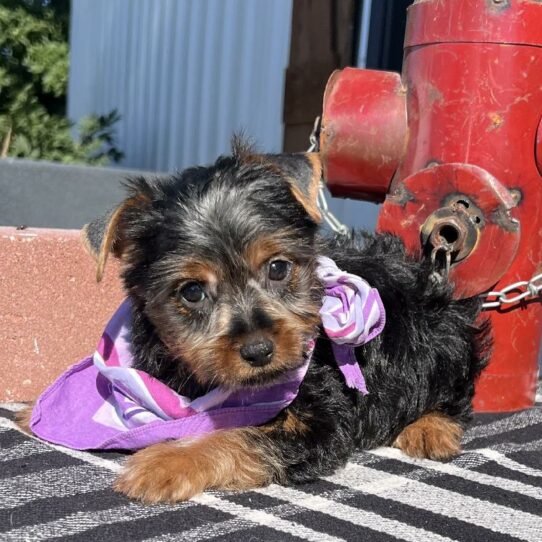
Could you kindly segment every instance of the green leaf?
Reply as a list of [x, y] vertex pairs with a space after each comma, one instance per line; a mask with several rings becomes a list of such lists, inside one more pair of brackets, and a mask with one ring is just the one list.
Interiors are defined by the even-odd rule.
[[115, 126], [121, 118], [116, 109], [106, 114], [82, 119], [77, 128], [65, 115], [69, 56], [68, 36], [70, 0], [0, 0], [0, 141], [12, 130], [9, 156], [13, 156], [73, 163], [77, 162], [99, 164], [122, 160], [123, 153], [115, 146]]

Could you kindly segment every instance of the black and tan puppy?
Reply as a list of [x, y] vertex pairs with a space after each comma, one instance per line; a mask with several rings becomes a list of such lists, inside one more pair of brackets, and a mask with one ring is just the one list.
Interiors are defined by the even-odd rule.
[[[275, 482], [283, 484], [302, 483], [332, 472], [343, 465], [356, 449], [394, 444], [410, 455], [444, 460], [458, 453], [464, 424], [469, 418], [475, 380], [486, 362], [481, 349], [484, 333], [474, 325], [480, 305], [474, 300], [452, 301], [450, 287], [431, 281], [429, 265], [408, 259], [400, 240], [389, 235], [318, 238], [319, 213], [315, 201], [321, 173], [317, 154], [255, 155], [237, 145], [232, 157], [221, 158], [211, 167], [189, 169], [171, 178], [153, 181], [137, 179], [128, 182], [129, 196], [111, 215], [86, 227], [88, 243], [97, 252], [99, 277], [110, 253], [121, 259], [126, 292], [133, 302], [133, 350], [136, 367], [150, 373], [179, 393], [194, 398], [217, 386], [256, 386], [271, 382], [285, 371], [301, 365], [307, 339], [318, 336], [314, 357], [295, 401], [265, 426], [219, 431], [194, 440], [157, 444], [132, 455], [116, 484], [117, 491], [147, 502], [184, 500], [208, 488], [247, 489]], [[365, 396], [347, 387], [333, 358], [329, 340], [319, 332], [322, 287], [315, 273], [317, 256], [331, 256], [341, 269], [361, 276], [380, 292], [388, 317], [383, 333], [355, 351], [371, 393]]]

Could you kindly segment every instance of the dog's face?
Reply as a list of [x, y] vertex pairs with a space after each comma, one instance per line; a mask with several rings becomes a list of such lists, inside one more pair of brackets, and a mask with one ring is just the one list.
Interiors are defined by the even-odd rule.
[[212, 167], [191, 169], [171, 178], [153, 181], [139, 179], [129, 182], [129, 198], [111, 214], [107, 222], [98, 221], [87, 227], [88, 240], [98, 254], [98, 272], [100, 276], [110, 251], [122, 260], [124, 283], [136, 310], [143, 311], [173, 359], [193, 376], [200, 385], [234, 387], [267, 383], [285, 371], [302, 365], [304, 352], [318, 325], [321, 290], [315, 275], [314, 243], [319, 214], [315, 203], [321, 168], [315, 155], [279, 155], [257, 156], [239, 152], [234, 157], [221, 159]]

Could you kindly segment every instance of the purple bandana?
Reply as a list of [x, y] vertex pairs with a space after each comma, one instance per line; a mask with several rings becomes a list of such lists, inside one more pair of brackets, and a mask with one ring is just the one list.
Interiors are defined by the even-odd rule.
[[320, 257], [317, 273], [325, 288], [325, 295], [322, 308], [320, 312], [324, 330], [332, 342], [332, 348], [338, 365], [349, 387], [358, 389], [363, 395], [368, 393], [363, 375], [355, 356], [354, 348], [368, 342], [382, 332], [385, 324], [385, 311], [378, 291], [358, 276], [341, 271], [332, 259], [325, 257]]
[[[283, 374], [281, 378], [266, 387], [231, 390], [216, 388], [204, 395], [193, 400], [178, 394], [164, 384], [144, 372], [133, 368], [130, 347], [131, 323], [131, 309], [129, 301], [124, 301], [108, 324], [94, 355], [84, 359], [69, 369], [40, 396], [33, 410], [30, 426], [33, 432], [42, 439], [76, 449], [120, 449], [135, 450], [166, 440], [200, 435], [219, 429], [260, 425], [272, 419], [295, 399], [310, 362], [315, 341], [310, 343], [303, 365], [297, 369]], [[384, 324], [384, 313], [377, 293], [358, 277], [341, 272], [329, 258], [321, 258], [319, 273], [326, 287], [326, 295], [321, 313], [326, 333], [338, 345], [333, 345], [338, 364], [348, 384], [366, 393], [364, 381], [350, 345], [356, 346], [368, 341], [380, 332]], [[373, 309], [365, 310], [368, 301], [373, 306], [373, 299], [377, 299], [378, 325], [374, 323]]]

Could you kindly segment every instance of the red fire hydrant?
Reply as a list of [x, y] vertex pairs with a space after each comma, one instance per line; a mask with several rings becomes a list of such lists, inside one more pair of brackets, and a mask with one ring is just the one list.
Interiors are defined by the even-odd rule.
[[457, 296], [464, 297], [502, 291], [507, 285], [526, 280], [512, 291], [491, 297], [494, 307], [487, 310], [494, 329], [494, 349], [490, 364], [478, 382], [475, 404], [477, 411], [511, 411], [533, 406], [538, 375], [538, 359], [542, 327], [542, 306], [537, 285], [528, 281], [542, 272], [542, 2], [538, 0], [418, 0], [409, 8], [403, 74], [346, 68], [331, 75], [325, 94], [320, 143], [326, 181], [333, 195], [383, 202], [377, 226], [380, 231], [390, 231], [402, 237], [410, 253], [429, 257], [456, 284]]

